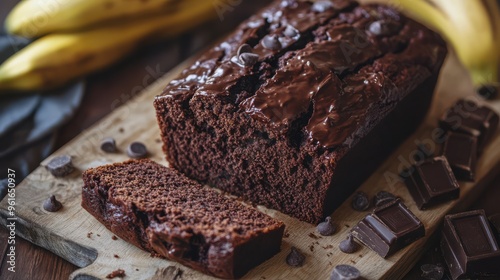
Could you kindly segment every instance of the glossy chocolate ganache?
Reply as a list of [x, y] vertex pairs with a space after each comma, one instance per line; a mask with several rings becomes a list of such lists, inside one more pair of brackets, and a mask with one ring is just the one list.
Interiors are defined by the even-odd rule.
[[[356, 126], [368, 121], [376, 124], [377, 120], [367, 120], [370, 110], [380, 110], [380, 99], [385, 105], [376, 118], [383, 118], [396, 102], [403, 98], [399, 93], [402, 86], [406, 90], [413, 89], [432, 73], [443, 52], [443, 47], [435, 43], [441, 40], [434, 34], [422, 29], [420, 25], [385, 7], [377, 6], [360, 6], [350, 1], [323, 1], [319, 8], [308, 1], [282, 1], [263, 12], [263, 17], [255, 17], [246, 22], [246, 29], [240, 30], [227, 41], [214, 48], [164, 90], [166, 96], [179, 94], [208, 95], [230, 95], [236, 90], [248, 90], [246, 98], [238, 98], [239, 107], [255, 119], [267, 123], [272, 127], [282, 129], [284, 133], [298, 118], [308, 118], [304, 128], [307, 140], [328, 148], [344, 145], [351, 146], [365, 133]], [[240, 61], [237, 42], [244, 42], [250, 46], [249, 52], [258, 56], [254, 64], [248, 65]], [[413, 76], [410, 84], [406, 76]]]

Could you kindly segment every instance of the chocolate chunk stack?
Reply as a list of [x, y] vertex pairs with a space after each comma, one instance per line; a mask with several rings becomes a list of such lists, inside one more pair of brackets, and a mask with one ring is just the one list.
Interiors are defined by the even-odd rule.
[[426, 209], [440, 203], [454, 199], [459, 198], [459, 186], [456, 180], [469, 181], [475, 181], [477, 159], [495, 134], [499, 124], [499, 116], [490, 108], [470, 100], [460, 100], [445, 112], [439, 123], [441, 128], [446, 134], [445, 140], [440, 156], [426, 160], [412, 167], [410, 174], [405, 179], [406, 185], [417, 205], [421, 210]]

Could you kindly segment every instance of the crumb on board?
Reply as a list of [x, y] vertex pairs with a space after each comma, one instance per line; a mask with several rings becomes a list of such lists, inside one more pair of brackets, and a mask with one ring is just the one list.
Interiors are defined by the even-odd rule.
[[309, 247], [310, 251], [313, 252], [314, 250], [314, 244], [311, 244]]
[[114, 235], [111, 237], [113, 240], [117, 240], [118, 239], [116, 235]]
[[334, 246], [330, 244], [330, 245], [323, 246], [322, 248], [326, 250], [326, 249], [330, 249], [334, 248]]
[[124, 132], [124, 128], [120, 127], [119, 130], [120, 133], [123, 133]]
[[314, 239], [318, 239], [321, 237], [319, 237], [312, 232], [308, 234], [308, 236]]
[[114, 253], [114, 258], [120, 258], [119, 255], [115, 254]]
[[283, 238], [288, 238], [290, 235], [288, 231], [286, 229], [283, 235]]
[[87, 234], [87, 238], [91, 238], [93, 233], [94, 232], [88, 232]]
[[117, 269], [106, 276], [107, 279], [122, 278], [126, 276], [125, 271], [122, 269]]
[[95, 234], [99, 237], [100, 237], [100, 234]]

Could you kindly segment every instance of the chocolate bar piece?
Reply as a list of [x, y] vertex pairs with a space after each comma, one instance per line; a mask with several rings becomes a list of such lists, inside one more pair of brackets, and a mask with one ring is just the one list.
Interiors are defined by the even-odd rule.
[[385, 258], [425, 235], [425, 229], [422, 223], [398, 198], [375, 209], [356, 225], [351, 231], [353, 236], [363, 244], [376, 252], [376, 253]]
[[484, 210], [476, 210], [472, 211], [446, 216], [443, 228], [440, 246], [446, 263], [449, 269], [452, 279], [460, 279], [466, 277], [479, 277], [500, 276], [500, 250], [497, 241], [486, 217]]
[[404, 181], [409, 191], [417, 205], [421, 210], [437, 204], [443, 202], [458, 198], [459, 196], [459, 185], [447, 160], [444, 156], [440, 156], [427, 160], [420, 164], [414, 167], [412, 174]]
[[488, 107], [479, 104], [471, 100], [467, 100], [461, 99], [445, 113], [440, 121], [440, 126], [444, 129], [467, 134], [478, 138], [478, 152], [481, 153], [484, 148], [494, 135], [499, 125], [499, 118], [498, 114]]
[[446, 157], [457, 179], [468, 181], [474, 181], [477, 161], [477, 139], [476, 137], [464, 134], [449, 132], [447, 136], [447, 139], [444, 145], [442, 154]]

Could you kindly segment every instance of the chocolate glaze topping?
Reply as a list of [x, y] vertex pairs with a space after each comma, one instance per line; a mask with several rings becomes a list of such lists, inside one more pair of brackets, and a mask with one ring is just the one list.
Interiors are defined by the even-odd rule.
[[[299, 130], [304, 139], [323, 148], [352, 147], [392, 110], [404, 96], [431, 75], [438, 59], [444, 51], [443, 44], [439, 37], [389, 8], [375, 5], [359, 6], [354, 2], [344, 0], [314, 5], [311, 1], [301, 1], [285, 0], [274, 4], [264, 10], [260, 15], [252, 17], [244, 24], [244, 28], [232, 35], [228, 41], [217, 46], [177, 79], [169, 84], [160, 98], [171, 98], [180, 94], [183, 101], [197, 95], [229, 97], [244, 92], [248, 94], [245, 98], [228, 98], [251, 117], [275, 129], [277, 135], [286, 135], [292, 126], [300, 119]], [[253, 54], [251, 63], [242, 63], [237, 51], [242, 44], [248, 44]]]

